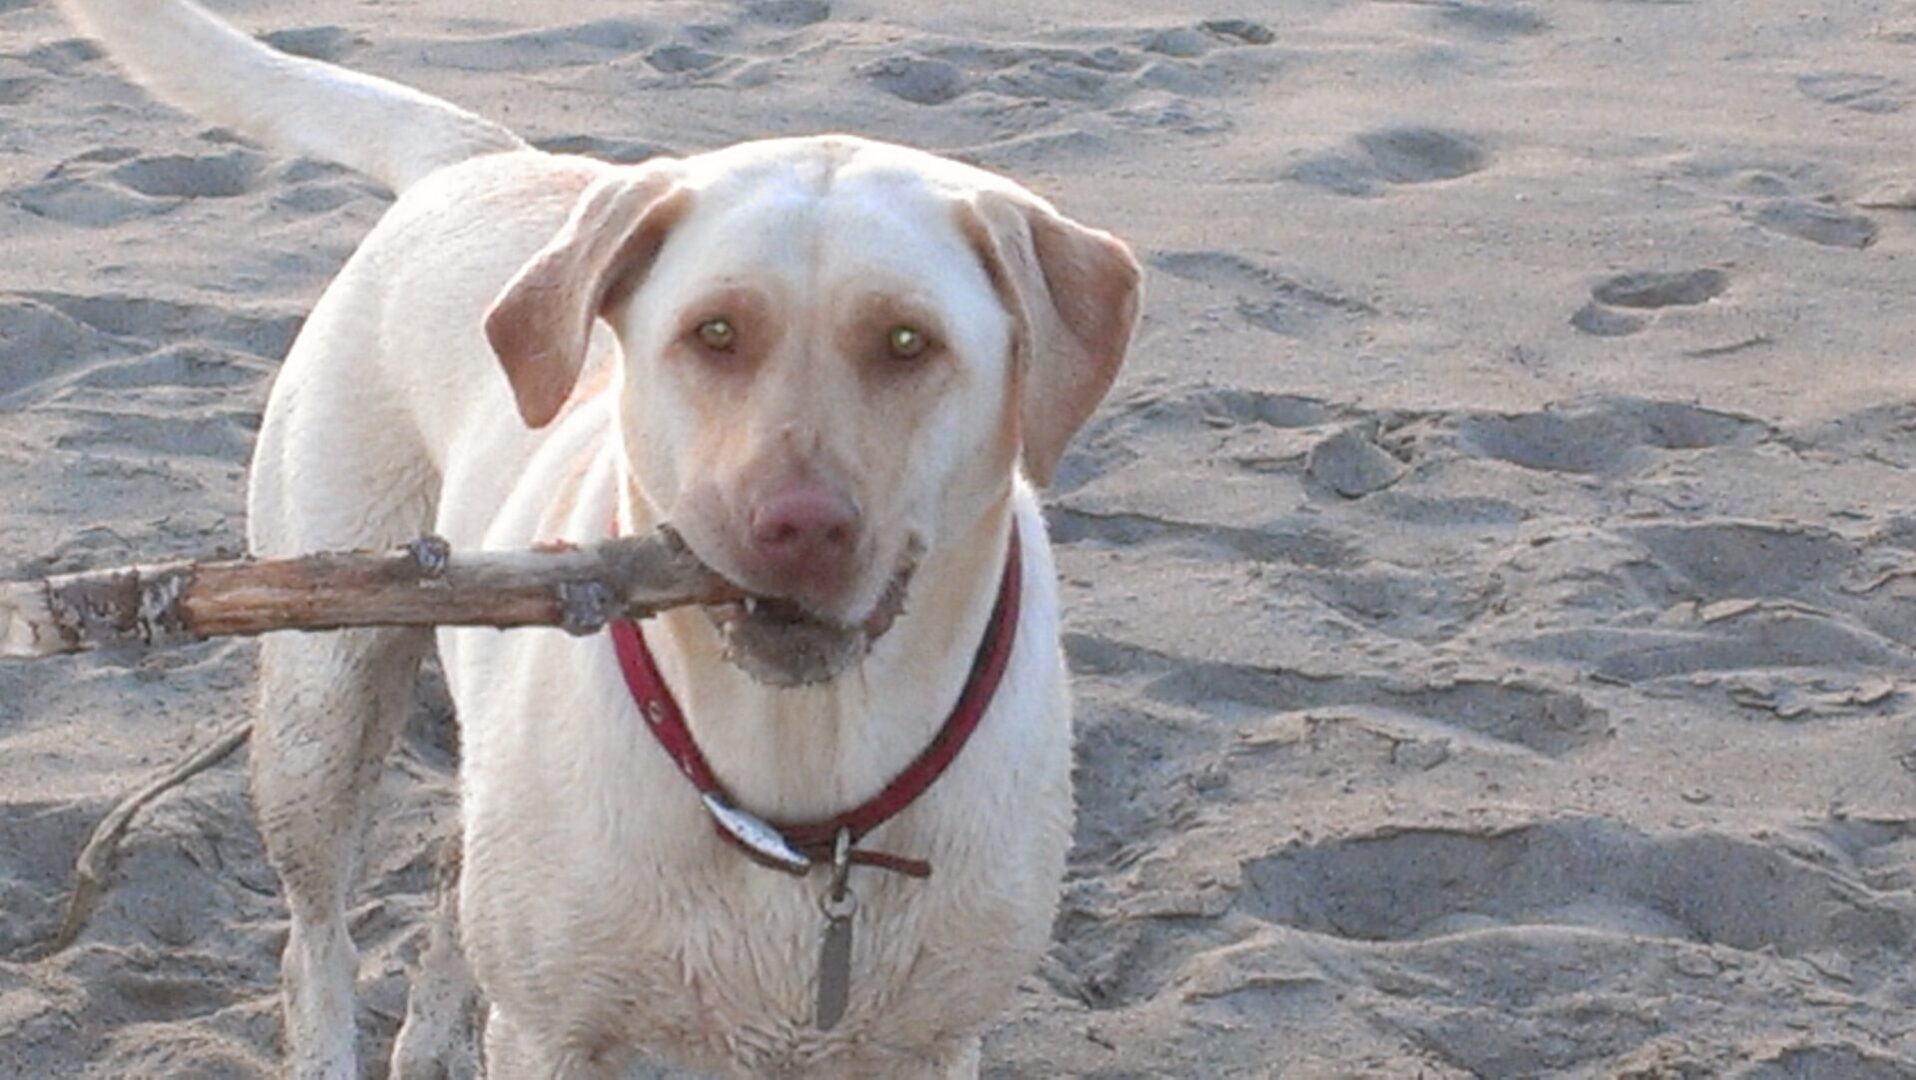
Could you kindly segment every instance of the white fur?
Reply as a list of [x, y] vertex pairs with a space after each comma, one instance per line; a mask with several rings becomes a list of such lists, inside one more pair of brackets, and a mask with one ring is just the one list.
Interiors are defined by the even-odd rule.
[[[906, 613], [857, 668], [820, 687], [775, 690], [725, 663], [701, 614], [678, 611], [648, 624], [647, 637], [711, 763], [744, 805], [770, 818], [826, 816], [870, 796], [923, 748], [955, 700], [992, 605], [1011, 519], [1023, 540], [1022, 620], [1008, 673], [969, 747], [924, 797], [870, 837], [867, 847], [931, 860], [929, 881], [859, 869], [852, 1009], [830, 1033], [811, 1027], [823, 875], [798, 879], [754, 865], [717, 838], [692, 789], [646, 732], [605, 639], [544, 631], [442, 630], [437, 636], [462, 727], [463, 867], [456, 905], [464, 950], [490, 1009], [485, 1038], [490, 1076], [613, 1075], [638, 1054], [735, 1075], [975, 1075], [980, 1031], [1046, 947], [1071, 826], [1069, 705], [1050, 552], [1035, 497], [1012, 465], [985, 452], [1008, 404], [1013, 323], [954, 221], [953, 201], [981, 191], [1023, 193], [1008, 181], [916, 151], [842, 138], [754, 143], [665, 165], [697, 204], [616, 325], [597, 324], [580, 391], [554, 424], [527, 431], [481, 327], [500, 288], [557, 232], [583, 185], [614, 167], [529, 151], [502, 130], [410, 89], [270, 52], [185, 2], [60, 0], [60, 7], [162, 96], [283, 146], [330, 156], [377, 175], [405, 193], [329, 286], [288, 357], [266, 410], [250, 485], [251, 545], [261, 555], [398, 543], [430, 528], [460, 547], [519, 547], [555, 537], [587, 542], [679, 513], [672, 488], [701, 473], [681, 400], [654, 355], [674, 298], [750, 263], [825, 305], [836, 290], [874, 279], [903, 280], [948, 318], [955, 372], [933, 422], [894, 431], [847, 392], [795, 382], [737, 422], [797, 408], [787, 398], [892, 441], [901, 460], [861, 460], [897, 488], [876, 528], [929, 538]], [[303, 1077], [356, 1076], [352, 990], [356, 962], [344, 920], [360, 823], [428, 636], [405, 630], [275, 636], [264, 642], [254, 784], [262, 828], [293, 913], [284, 971], [291, 1071]], [[440, 946], [401, 1040], [397, 1074], [449, 1059], [465, 974]]]
[[523, 140], [493, 123], [400, 84], [271, 49], [222, 22], [194, 4], [169, 0], [55, 0], [55, 5], [78, 29], [99, 40], [128, 75], [166, 102], [282, 149], [332, 160], [372, 176], [398, 192], [441, 167], [483, 153], [524, 148]]

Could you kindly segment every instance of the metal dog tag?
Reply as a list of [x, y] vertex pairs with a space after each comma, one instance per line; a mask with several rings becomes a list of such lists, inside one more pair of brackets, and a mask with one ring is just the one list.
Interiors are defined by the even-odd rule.
[[856, 911], [856, 898], [848, 889], [837, 903], [828, 894], [821, 903], [827, 919], [821, 939], [815, 1018], [816, 1029], [823, 1031], [832, 1029], [844, 1015], [849, 1000], [851, 955], [853, 936], [852, 914]]
[[830, 884], [820, 898], [820, 908], [826, 919], [821, 941], [814, 1023], [817, 1029], [823, 1031], [832, 1029], [843, 1016], [848, 1005], [854, 916], [857, 909], [857, 899], [848, 886], [851, 841], [849, 829], [841, 829], [836, 839]]
[[783, 835], [755, 816], [728, 804], [711, 793], [703, 793], [702, 798], [707, 810], [719, 827], [751, 851], [769, 862], [794, 873], [804, 873], [813, 865], [811, 859], [792, 848]]

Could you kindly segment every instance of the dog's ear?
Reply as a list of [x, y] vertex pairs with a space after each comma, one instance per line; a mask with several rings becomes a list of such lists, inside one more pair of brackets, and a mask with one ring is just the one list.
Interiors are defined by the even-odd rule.
[[1037, 197], [1020, 192], [987, 190], [959, 206], [960, 224], [980, 256], [999, 297], [1014, 319], [1014, 381], [1025, 471], [1039, 485], [1048, 483], [1069, 441], [1096, 408], [1115, 379], [1137, 323], [1141, 299], [1141, 268], [1125, 244], [1110, 234], [1070, 221]]
[[689, 207], [690, 193], [676, 186], [671, 175], [655, 167], [616, 170], [596, 179], [584, 189], [558, 233], [517, 272], [486, 312], [484, 331], [504, 370], [526, 425], [541, 428], [557, 415], [570, 395], [584, 363], [594, 319], [625, 299], [648, 270], [671, 229]]

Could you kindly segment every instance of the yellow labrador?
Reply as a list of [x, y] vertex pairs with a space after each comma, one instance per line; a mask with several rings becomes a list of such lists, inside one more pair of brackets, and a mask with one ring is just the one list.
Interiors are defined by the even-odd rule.
[[[615, 1075], [639, 1056], [724, 1075], [975, 1075], [980, 1031], [1045, 949], [1071, 830], [1069, 704], [1051, 556], [1034, 494], [1116, 375], [1138, 316], [1140, 270], [1126, 248], [1001, 177], [912, 149], [842, 136], [766, 141], [627, 167], [534, 151], [505, 130], [415, 90], [271, 50], [181, 0], [58, 0], [61, 10], [158, 96], [283, 148], [334, 159], [386, 181], [400, 197], [318, 302], [273, 388], [250, 480], [251, 547], [260, 555], [391, 544], [431, 530], [464, 547], [589, 540], [670, 521], [704, 560], [752, 594], [746, 602], [675, 612], [612, 635], [444, 630], [437, 637], [463, 731], [459, 942], [485, 1002], [485, 1067], [491, 1077]], [[283, 984], [291, 1070], [299, 1076], [354, 1077], [354, 956], [344, 920], [360, 824], [428, 636], [380, 630], [266, 640], [254, 761], [258, 818], [292, 913]], [[438, 940], [394, 1056], [400, 1074], [445, 1069], [456, 1052], [447, 1017], [462, 995], [457, 949]]]

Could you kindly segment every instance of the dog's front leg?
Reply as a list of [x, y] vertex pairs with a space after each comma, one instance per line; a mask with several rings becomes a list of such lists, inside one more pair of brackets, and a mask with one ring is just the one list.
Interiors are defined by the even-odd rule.
[[290, 1074], [300, 1080], [358, 1080], [354, 988], [358, 958], [347, 931], [346, 912], [369, 795], [410, 702], [412, 679], [427, 639], [420, 633], [360, 630], [328, 635], [271, 635], [261, 644], [261, 709], [253, 730], [253, 791], [262, 838], [283, 885], [290, 914], [290, 932], [281, 963]]
[[489, 1009], [484, 1039], [486, 1080], [615, 1080], [622, 1075], [629, 1060], [628, 1056], [606, 1051], [595, 1052], [576, 1046], [556, 1046], [520, 1025], [495, 1005]]
[[480, 1075], [478, 1021], [481, 1008], [478, 989], [458, 942], [458, 893], [461, 843], [457, 834], [446, 839], [440, 855], [435, 909], [429, 921], [428, 943], [421, 956], [409, 991], [407, 1013], [393, 1049], [390, 1073], [392, 1080], [473, 1080]]

